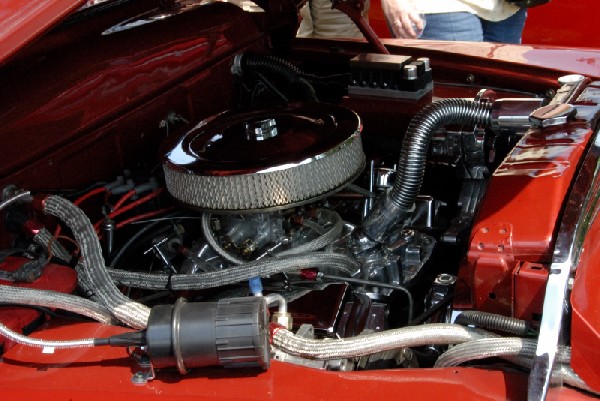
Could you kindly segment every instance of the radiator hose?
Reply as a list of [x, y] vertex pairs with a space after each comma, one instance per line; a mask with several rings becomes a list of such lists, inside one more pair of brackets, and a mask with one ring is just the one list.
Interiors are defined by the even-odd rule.
[[397, 222], [407, 219], [412, 213], [413, 207], [423, 181], [427, 152], [431, 138], [438, 128], [451, 124], [477, 125], [490, 126], [492, 118], [492, 105], [463, 99], [445, 99], [433, 103], [427, 106], [412, 119], [403, 141], [396, 181], [390, 191], [385, 194], [363, 220], [363, 232], [371, 239], [378, 242], [383, 242], [391, 229]]

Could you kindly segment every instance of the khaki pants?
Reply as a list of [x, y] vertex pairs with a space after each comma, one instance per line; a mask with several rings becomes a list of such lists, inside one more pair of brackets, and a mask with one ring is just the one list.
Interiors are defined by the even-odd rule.
[[[363, 38], [362, 34], [348, 16], [336, 9], [332, 9], [332, 4], [330, 0], [310, 0], [301, 10], [302, 21], [298, 31], [297, 36], [302, 37], [334, 37]], [[369, 6], [369, 1], [367, 0], [365, 9], [363, 13], [364, 17], [367, 18]]]

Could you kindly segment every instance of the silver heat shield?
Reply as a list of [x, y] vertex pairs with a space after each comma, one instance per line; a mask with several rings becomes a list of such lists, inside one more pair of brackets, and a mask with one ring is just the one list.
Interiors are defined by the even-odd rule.
[[183, 136], [166, 154], [164, 165], [166, 185], [171, 195], [188, 206], [217, 212], [244, 212], [274, 210], [307, 203], [335, 192], [354, 179], [363, 169], [365, 162], [360, 136], [361, 125], [358, 116], [348, 109], [326, 104], [308, 104], [290, 108], [242, 113], [224, 113], [204, 121]]

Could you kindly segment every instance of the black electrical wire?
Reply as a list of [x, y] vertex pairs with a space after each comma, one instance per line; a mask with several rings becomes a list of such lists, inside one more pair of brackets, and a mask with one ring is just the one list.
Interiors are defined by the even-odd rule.
[[141, 228], [133, 235], [120, 247], [118, 252], [112, 257], [110, 262], [108, 265], [109, 268], [115, 268], [131, 247], [142, 237], [147, 233], [164, 222], [164, 219], [169, 219], [171, 218], [176, 219], [178, 212], [167, 215], [160, 220], [150, 222], [145, 226]]
[[446, 306], [453, 299], [454, 293], [448, 293], [440, 300], [435, 304], [418, 316], [409, 322], [409, 325], [412, 326], [420, 324], [429, 318], [437, 312]]
[[155, 293], [142, 297], [135, 299], [135, 301], [143, 304], [147, 304], [153, 301], [154, 301], [171, 296], [173, 292], [168, 290], [167, 291], [163, 291]]
[[350, 283], [372, 286], [373, 287], [387, 288], [401, 291], [401, 292], [405, 293], [408, 301], [408, 322], [413, 322], [414, 304], [412, 295], [409, 290], [405, 287], [401, 285], [397, 284], [390, 284], [360, 279], [355, 278], [338, 276], [327, 274], [321, 274], [320, 272], [319, 277], [330, 280], [343, 281]]
[[94, 346], [101, 346], [124, 347], [131, 347], [142, 346], [146, 345], [146, 335], [145, 331], [135, 331], [133, 332], [128, 332], [116, 335], [106, 338], [94, 338]]

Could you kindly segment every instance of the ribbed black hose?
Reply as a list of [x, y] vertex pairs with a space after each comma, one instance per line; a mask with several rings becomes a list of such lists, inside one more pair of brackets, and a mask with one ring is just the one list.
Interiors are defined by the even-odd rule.
[[293, 65], [276, 57], [269, 55], [243, 54], [240, 60], [240, 68], [245, 72], [260, 72], [274, 75], [282, 79], [294, 90], [292, 94], [288, 93], [292, 98], [302, 101], [318, 101], [315, 91], [312, 85], [304, 78], [305, 74], [299, 69]]
[[515, 334], [519, 336], [526, 336], [529, 332], [530, 328], [528, 322], [518, 319], [504, 316], [496, 314], [478, 311], [464, 311], [456, 317], [456, 323], [463, 325], [474, 325], [486, 329], [505, 332]]
[[445, 99], [428, 105], [412, 119], [404, 138], [398, 166], [397, 178], [391, 192], [392, 202], [401, 208], [410, 209], [413, 205], [417, 197], [423, 180], [426, 158], [430, 140], [438, 128], [451, 124], [478, 125], [491, 126], [491, 104], [485, 103], [480, 103], [463, 99]]
[[412, 119], [404, 137], [396, 180], [392, 189], [385, 197], [381, 199], [365, 218], [363, 222], [363, 230], [371, 239], [382, 242], [387, 233], [399, 219], [409, 217], [423, 180], [429, 143], [434, 133], [441, 127], [452, 124], [456, 124], [472, 126], [476, 125], [491, 126], [491, 104], [475, 102], [463, 99], [445, 99], [433, 103], [427, 106]]

